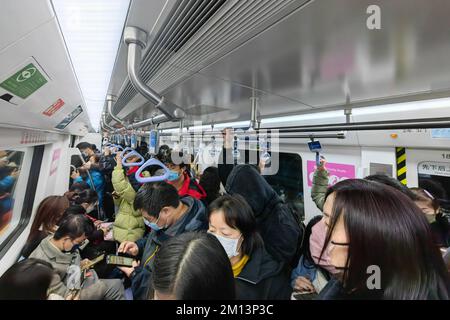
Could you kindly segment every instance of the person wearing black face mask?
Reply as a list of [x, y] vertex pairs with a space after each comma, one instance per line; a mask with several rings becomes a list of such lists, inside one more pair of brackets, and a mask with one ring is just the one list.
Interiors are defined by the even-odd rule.
[[[49, 262], [53, 267], [55, 271], [49, 290], [49, 294], [53, 293], [66, 298], [73, 295], [73, 289], [79, 290], [81, 300], [120, 300], [124, 299], [124, 289], [120, 280], [115, 279], [111, 280], [99, 279], [94, 270], [83, 271], [87, 266], [88, 260], [81, 261], [80, 253], [78, 248], [84, 244], [88, 236], [93, 230], [92, 225], [87, 217], [83, 215], [75, 215], [71, 214], [66, 216], [60, 221], [59, 226], [54, 235], [51, 235], [42, 240], [39, 246], [31, 253], [30, 257], [43, 260]], [[84, 273], [84, 280], [81, 279]]]

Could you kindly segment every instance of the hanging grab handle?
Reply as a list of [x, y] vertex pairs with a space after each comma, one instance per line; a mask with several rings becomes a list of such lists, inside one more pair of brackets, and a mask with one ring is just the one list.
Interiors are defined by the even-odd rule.
[[[137, 166], [142, 166], [140, 165], [144, 164], [145, 160], [139, 153], [133, 150], [133, 151], [130, 152], [122, 158], [122, 166], [126, 167]], [[139, 160], [141, 161], [129, 163], [131, 162], [124, 162], [130, 157], [132, 156], [137, 156], [141, 159]], [[126, 148], [124, 151], [125, 152]]]
[[130, 147], [126, 147], [121, 153], [121, 157], [124, 157], [126, 152], [130, 151], [134, 151], [135, 150]]
[[[119, 151], [123, 151], [123, 147], [119, 146], [121, 145], [112, 144], [110, 147], [113, 149], [117, 149], [116, 152], [112, 152], [113, 154], [117, 154]], [[122, 150], [119, 150], [120, 149]]]
[[[169, 176], [170, 170], [162, 163], [158, 160], [154, 158], [150, 158], [152, 159], [147, 160], [138, 170], [135, 174], [135, 177], [138, 182], [142, 183], [157, 182], [167, 180]], [[144, 169], [151, 165], [155, 165], [159, 166], [164, 169], [165, 172], [164, 175], [159, 176], [147, 177], [141, 177], [141, 174]]]

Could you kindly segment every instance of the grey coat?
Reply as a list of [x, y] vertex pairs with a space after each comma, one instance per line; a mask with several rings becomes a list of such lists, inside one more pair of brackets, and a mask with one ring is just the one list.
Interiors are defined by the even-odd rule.
[[[79, 268], [81, 260], [80, 254], [78, 250], [72, 253], [64, 253], [51, 243], [52, 234], [41, 241], [38, 247], [31, 253], [30, 257], [43, 260], [49, 262], [53, 267], [55, 272], [48, 291], [48, 294], [56, 294], [66, 298], [70, 294], [70, 290], [68, 288], [68, 273], [69, 267], [74, 268]], [[123, 299], [123, 287], [119, 280], [100, 280], [94, 271], [90, 269], [91, 276], [85, 279], [82, 286], [80, 296], [80, 300], [119, 299]]]

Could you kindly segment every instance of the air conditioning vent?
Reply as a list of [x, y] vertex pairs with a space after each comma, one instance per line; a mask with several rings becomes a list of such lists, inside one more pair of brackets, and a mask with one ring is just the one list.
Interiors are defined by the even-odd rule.
[[[295, 3], [303, 4], [307, 0], [253, 0], [249, 1], [235, 0], [196, 0], [189, 1], [179, 0], [172, 10], [167, 19], [153, 40], [149, 44], [150, 49], [146, 51], [142, 61], [141, 70], [142, 79], [158, 92], [162, 92], [170, 86], [201, 68], [201, 63], [217, 56], [226, 46], [244, 36], [263, 22], [277, 14], [285, 8]], [[116, 114], [131, 101], [137, 93], [128, 79], [114, 107]]]

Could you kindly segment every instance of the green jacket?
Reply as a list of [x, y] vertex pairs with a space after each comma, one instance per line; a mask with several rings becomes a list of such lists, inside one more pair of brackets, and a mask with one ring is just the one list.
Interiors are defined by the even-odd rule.
[[316, 170], [313, 177], [311, 193], [312, 200], [313, 200], [318, 208], [322, 211], [323, 211], [323, 207], [325, 200], [325, 195], [327, 191], [328, 188], [329, 174], [327, 170]]
[[126, 176], [122, 167], [118, 167], [116, 166], [112, 174], [112, 182], [115, 192], [119, 195], [119, 199], [114, 199], [115, 204], [120, 208], [116, 216], [113, 227], [113, 236], [116, 241], [120, 242], [127, 241], [131, 241], [133, 242], [143, 237], [145, 230], [145, 226], [143, 218], [139, 212], [134, 210], [133, 204], [136, 193], [129, 180]]

